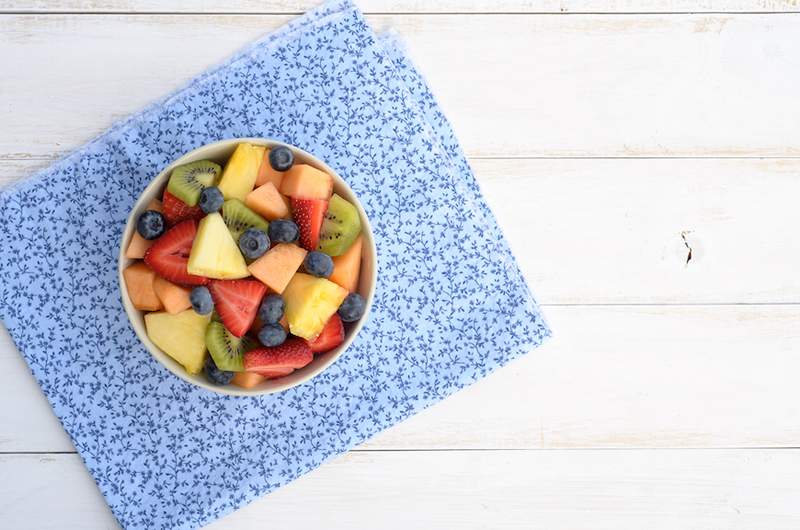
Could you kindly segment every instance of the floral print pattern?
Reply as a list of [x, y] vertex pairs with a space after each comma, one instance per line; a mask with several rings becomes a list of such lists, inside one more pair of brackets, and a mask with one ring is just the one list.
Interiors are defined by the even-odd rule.
[[[423, 80], [393, 38], [377, 38], [349, 0], [324, 5], [287, 25], [167, 98], [118, 125], [47, 170], [0, 193], [0, 315], [123, 528], [197, 528], [290, 481], [379, 432], [477, 380], [541, 343], [550, 334], [449, 126]], [[334, 365], [308, 383], [275, 395], [247, 399], [208, 393], [173, 376], [147, 354], [129, 325], [121, 303], [116, 268], [121, 233], [130, 208], [149, 181], [170, 161], [200, 145], [231, 137], [270, 137], [294, 144], [318, 155], [343, 175], [358, 195], [374, 227], [379, 256], [378, 283], [372, 315], [352, 346]]]

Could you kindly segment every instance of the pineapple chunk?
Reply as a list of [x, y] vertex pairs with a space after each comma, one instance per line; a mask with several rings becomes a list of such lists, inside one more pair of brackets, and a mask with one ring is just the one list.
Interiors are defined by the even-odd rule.
[[244, 202], [247, 196], [254, 188], [265, 151], [265, 147], [240, 142], [223, 170], [218, 187], [226, 200], [237, 199]]
[[285, 304], [285, 314], [291, 334], [310, 340], [316, 339], [332, 315], [336, 312], [343, 301], [349, 293], [346, 289], [324, 278], [319, 278], [303, 273], [296, 273], [282, 294]]
[[216, 279], [240, 279], [250, 276], [245, 260], [219, 212], [213, 213], [206, 216], [200, 221], [195, 239], [192, 246], [187, 268], [189, 273]]
[[147, 334], [151, 341], [165, 353], [181, 364], [191, 374], [198, 374], [202, 369], [206, 353], [205, 334], [206, 328], [212, 315], [199, 315], [192, 308], [177, 314], [171, 314], [164, 312], [156, 312], [148, 313], [144, 317]]

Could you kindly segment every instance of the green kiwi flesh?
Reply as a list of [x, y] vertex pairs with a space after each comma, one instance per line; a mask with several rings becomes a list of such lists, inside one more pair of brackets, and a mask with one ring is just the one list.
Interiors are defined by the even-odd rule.
[[211, 321], [207, 328], [205, 338], [206, 345], [216, 365], [220, 370], [227, 371], [240, 372], [244, 370], [243, 363], [243, 354], [256, 346], [248, 337], [238, 338], [229, 332], [221, 322]]
[[256, 228], [265, 232], [268, 230], [269, 223], [262, 217], [254, 212], [243, 203], [237, 199], [231, 199], [224, 202], [222, 209], [222, 215], [225, 222], [234, 239], [238, 243], [239, 238], [243, 232], [250, 228]]
[[359, 213], [355, 206], [338, 195], [334, 193], [331, 198], [322, 224], [318, 249], [331, 256], [338, 256], [346, 252], [361, 232], [361, 222]]
[[214, 185], [221, 171], [221, 167], [216, 163], [206, 160], [200, 160], [176, 167], [171, 174], [167, 188], [170, 193], [189, 206], [196, 206], [199, 200], [200, 195], [203, 189]]

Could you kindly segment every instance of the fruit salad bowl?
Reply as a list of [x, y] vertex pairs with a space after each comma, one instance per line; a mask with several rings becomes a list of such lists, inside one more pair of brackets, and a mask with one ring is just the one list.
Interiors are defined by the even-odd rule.
[[175, 160], [153, 179], [135, 203], [123, 231], [118, 264], [121, 298], [131, 326], [152, 356], [177, 377], [209, 391], [235, 396], [255, 396], [282, 391], [302, 384], [326, 369], [345, 352], [367, 320], [376, 284], [377, 255], [370, 223], [355, 194], [343, 179], [325, 163], [302, 149], [269, 139], [236, 138], [202, 146]]

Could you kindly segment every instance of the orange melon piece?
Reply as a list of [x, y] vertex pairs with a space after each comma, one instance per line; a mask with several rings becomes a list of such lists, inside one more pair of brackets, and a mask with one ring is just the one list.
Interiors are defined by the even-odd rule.
[[153, 285], [154, 289], [164, 308], [169, 314], [177, 314], [191, 307], [190, 297], [190, 289], [174, 284], [160, 277], [156, 276]]
[[257, 188], [248, 194], [245, 201], [245, 205], [269, 221], [277, 219], [288, 218], [290, 215], [288, 200], [281, 194], [272, 182], [268, 182]]
[[307, 253], [306, 250], [294, 244], [282, 243], [276, 245], [266, 253], [247, 267], [252, 275], [278, 294], [281, 294], [303, 262]]
[[[135, 229], [133, 235], [126, 250], [125, 256], [130, 259], [142, 259], [145, 253], [154, 242], [143, 239]], [[153, 210], [158, 212], [162, 212], [162, 204], [158, 199], [154, 199], [147, 207], [146, 210]]]
[[144, 311], [157, 311], [162, 308], [162, 304], [154, 289], [155, 272], [151, 269], [143, 262], [136, 262], [123, 271], [123, 275], [130, 300], [136, 309]]
[[333, 180], [331, 176], [324, 172], [309, 165], [303, 164], [295, 164], [286, 172], [280, 187], [281, 194], [296, 198], [330, 200], [333, 189]]
[[334, 266], [333, 272], [329, 278], [330, 280], [351, 292], [357, 292], [361, 265], [363, 241], [363, 236], [360, 235], [344, 254], [332, 258]]
[[250, 389], [256, 386], [265, 380], [265, 377], [255, 372], [236, 372], [232, 378], [231, 383], [245, 389]]
[[130, 259], [142, 259], [147, 251], [154, 242], [155, 241], [146, 240], [135, 230], [126, 251], [125, 256]]
[[153, 199], [148, 205], [146, 209], [147, 210], [151, 210], [156, 211], [163, 214], [163, 210], [161, 201], [157, 199]]
[[285, 172], [280, 172], [273, 169], [269, 162], [269, 157], [270, 149], [266, 149], [260, 166], [256, 181], [256, 187], [261, 186], [268, 182], [272, 182], [276, 189], [280, 189]]

